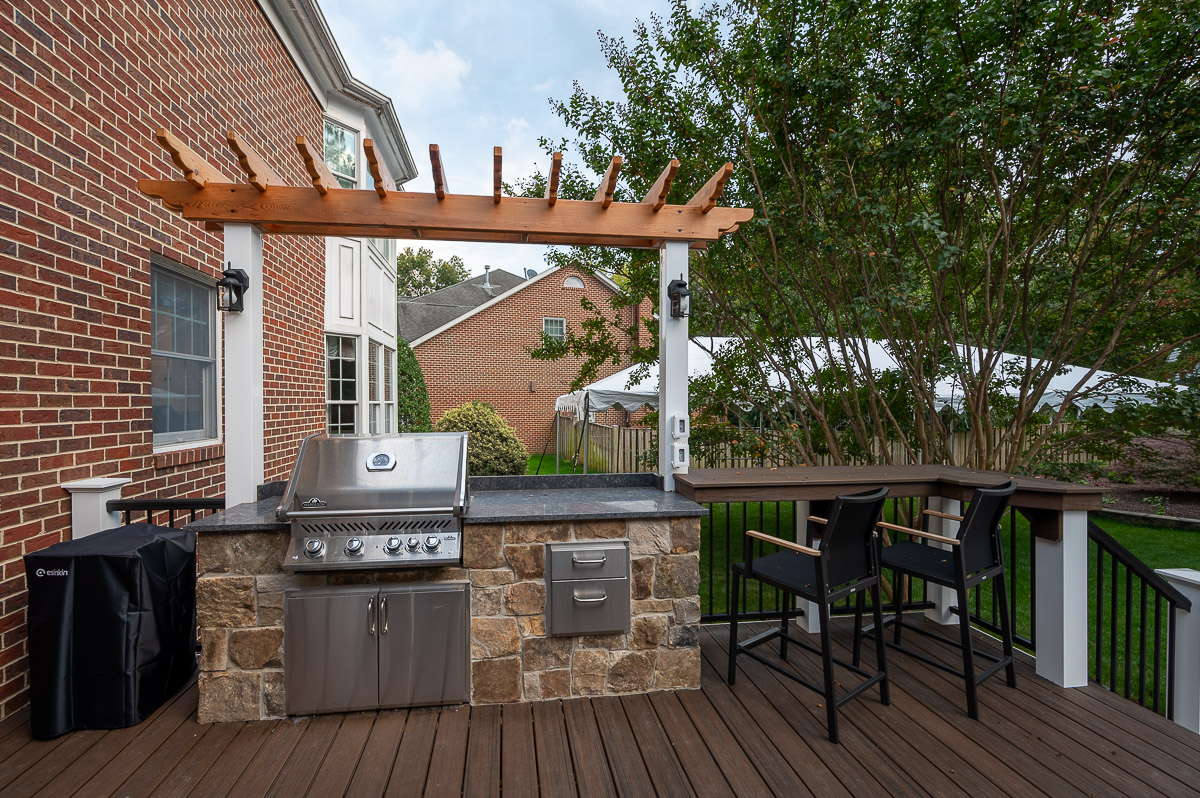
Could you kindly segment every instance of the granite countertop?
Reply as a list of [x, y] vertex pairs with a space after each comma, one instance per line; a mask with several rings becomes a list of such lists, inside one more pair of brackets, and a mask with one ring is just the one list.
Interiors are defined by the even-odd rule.
[[[653, 475], [581, 475], [559, 477], [471, 478], [470, 504], [464, 519], [465, 523], [492, 523], [633, 518], [698, 517], [708, 514], [706, 508], [672, 492], [664, 492], [650, 479]], [[276, 520], [275, 512], [280, 502], [280, 495], [272, 495], [257, 501], [234, 506], [189, 524], [188, 528], [198, 532], [223, 532], [288, 530], [290, 524]]]

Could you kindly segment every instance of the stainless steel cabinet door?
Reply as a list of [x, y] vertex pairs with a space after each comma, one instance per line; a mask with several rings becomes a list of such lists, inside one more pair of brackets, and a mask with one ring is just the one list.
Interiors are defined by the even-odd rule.
[[387, 587], [380, 590], [379, 677], [380, 706], [387, 707], [454, 703], [469, 701], [469, 644], [468, 585], [461, 583], [428, 583]]
[[317, 589], [288, 594], [286, 598], [285, 636], [285, 677], [287, 710], [290, 715], [372, 708], [378, 705], [378, 651], [379, 625], [377, 588], [358, 589], [341, 587], [333, 590]]

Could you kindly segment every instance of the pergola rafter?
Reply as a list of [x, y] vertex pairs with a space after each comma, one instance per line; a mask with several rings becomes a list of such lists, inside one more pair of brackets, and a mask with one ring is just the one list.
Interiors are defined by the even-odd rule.
[[565, 245], [594, 245], [633, 248], [658, 248], [666, 241], [682, 241], [699, 250], [753, 218], [753, 209], [720, 207], [716, 204], [733, 169], [726, 163], [686, 205], [667, 205], [666, 198], [680, 165], [673, 159], [641, 203], [622, 203], [613, 199], [622, 159], [614, 157], [591, 202], [558, 198], [562, 153], [554, 153], [544, 198], [502, 197], [502, 150], [494, 148], [492, 196], [450, 194], [438, 145], [430, 145], [434, 193], [399, 191], [369, 138], [362, 143], [374, 189], [341, 189], [321, 157], [302, 135], [294, 140], [311, 181], [311, 186], [286, 186], [275, 171], [233, 130], [225, 135], [249, 183], [235, 183], [163, 128], [155, 136], [182, 173], [182, 181], [140, 180], [138, 188], [188, 219], [217, 230], [226, 224], [251, 224], [268, 233]]

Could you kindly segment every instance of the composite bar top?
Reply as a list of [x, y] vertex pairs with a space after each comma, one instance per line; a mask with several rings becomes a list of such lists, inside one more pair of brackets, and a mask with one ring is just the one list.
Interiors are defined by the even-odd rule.
[[1061, 535], [1061, 511], [1100, 511], [1103, 488], [1067, 482], [945, 465], [875, 465], [871, 466], [786, 467], [692, 469], [689, 473], [675, 476], [675, 489], [681, 496], [699, 503], [761, 501], [816, 501], [833, 499], [838, 495], [886, 485], [892, 497], [924, 497], [939, 496], [962, 501], [969, 499], [975, 488], [1016, 479], [1017, 489], [1009, 503], [1030, 519], [1039, 538], [1059, 539]]

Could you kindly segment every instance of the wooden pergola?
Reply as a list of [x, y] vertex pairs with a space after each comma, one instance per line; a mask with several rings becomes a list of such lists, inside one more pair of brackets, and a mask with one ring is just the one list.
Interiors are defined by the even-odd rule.
[[[553, 154], [544, 198], [502, 196], [502, 148], [494, 147], [493, 190], [490, 196], [451, 194], [438, 145], [429, 145], [434, 193], [400, 191], [370, 138], [362, 142], [374, 189], [343, 189], [327, 167], [322, 154], [300, 135], [294, 141], [312, 184], [290, 186], [233, 130], [225, 137], [246, 176], [244, 184], [232, 180], [164, 128], [155, 137], [182, 173], [181, 181], [139, 179], [138, 188], [184, 218], [224, 232], [226, 262], [248, 273], [252, 285], [262, 283], [262, 234], [308, 235], [656, 249], [660, 251], [659, 307], [668, 308], [667, 287], [670, 280], [687, 280], [689, 249], [701, 249], [752, 219], [754, 210], [717, 205], [734, 167], [726, 162], [685, 205], [668, 204], [667, 197], [680, 166], [676, 159], [666, 166], [640, 203], [614, 202], [614, 193], [623, 160], [614, 156], [590, 202], [558, 198], [562, 153]], [[233, 314], [226, 320], [225, 406], [236, 395], [238, 412], [225, 414], [227, 501], [250, 501], [263, 476], [262, 293], [251, 289], [244, 313]], [[688, 321], [663, 314], [660, 322], [659, 467], [666, 490], [674, 490], [673, 475], [687, 472], [686, 437], [671, 436], [673, 420], [688, 418], [687, 359]]]

